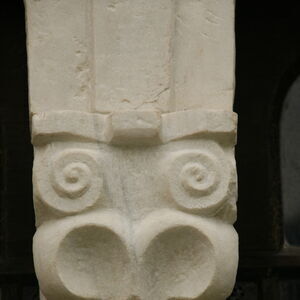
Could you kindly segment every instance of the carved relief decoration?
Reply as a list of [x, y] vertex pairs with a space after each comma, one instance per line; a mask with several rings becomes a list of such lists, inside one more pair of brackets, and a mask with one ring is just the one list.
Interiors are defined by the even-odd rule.
[[238, 257], [238, 242], [237, 235], [232, 225], [236, 218], [236, 176], [234, 156], [236, 133], [236, 116], [232, 111], [234, 88], [234, 0], [25, 0], [27, 17], [28, 61], [32, 142], [35, 150], [33, 184], [37, 231], [33, 243], [35, 267], [43, 300], [181, 300], [185, 299], [224, 300], [230, 295], [235, 279]]
[[[231, 225], [235, 218], [236, 184], [235, 168], [232, 154], [236, 123], [236, 116], [227, 112], [198, 110], [198, 116], [215, 116], [203, 125], [201, 119], [195, 118], [194, 127], [184, 134], [176, 129], [176, 113], [162, 114], [155, 111], [128, 111], [104, 115], [62, 111], [33, 116], [33, 139], [36, 149], [34, 168], [35, 203], [38, 228], [34, 241], [35, 267], [45, 299], [198, 299], [219, 299], [220, 291], [230, 293], [237, 264], [236, 235]], [[79, 120], [84, 124], [89, 124], [89, 118], [98, 119], [98, 125], [92, 129], [87, 126], [81, 127]], [[66, 119], [62, 127], [53, 122], [55, 118]], [[197, 111], [185, 111], [186, 116], [197, 116]], [[218, 130], [220, 123], [229, 125]], [[43, 259], [45, 248], [47, 252], [47, 259]]]

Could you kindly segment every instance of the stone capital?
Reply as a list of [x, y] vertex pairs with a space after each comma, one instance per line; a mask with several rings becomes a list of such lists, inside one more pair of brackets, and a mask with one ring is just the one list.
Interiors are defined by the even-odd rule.
[[163, 300], [180, 299], [225, 300], [230, 294], [234, 284], [238, 260], [238, 237], [232, 225], [236, 218], [237, 183], [234, 150], [236, 139], [237, 116], [232, 111], [234, 84], [234, 0], [186, 0], [26, 0], [32, 142], [34, 146], [33, 187], [37, 229], [33, 243], [35, 268], [43, 300]]

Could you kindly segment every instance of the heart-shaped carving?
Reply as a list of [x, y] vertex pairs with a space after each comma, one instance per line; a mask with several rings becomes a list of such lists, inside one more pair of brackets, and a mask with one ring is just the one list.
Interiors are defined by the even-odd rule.
[[[38, 256], [39, 250], [50, 248], [50, 254], [46, 262], [39, 257], [35, 257], [38, 274], [43, 292], [48, 300], [69, 299], [83, 299], [87, 300], [112, 299], [120, 300], [137, 299], [145, 300], [190, 299], [212, 299], [205, 295], [212, 295], [211, 291], [218, 282], [217, 274], [221, 268], [217, 266], [219, 252], [222, 246], [219, 238], [222, 233], [222, 226], [209, 220], [179, 212], [167, 210], [152, 213], [141, 222], [131, 225], [121, 216], [111, 212], [106, 212], [91, 216], [79, 216], [60, 221], [51, 229], [39, 228], [35, 241], [35, 255]], [[222, 255], [233, 255], [225, 250]], [[230, 267], [236, 268], [234, 263], [229, 263]], [[55, 288], [51, 287], [51, 283], [56, 284]], [[51, 236], [48, 240], [44, 236]], [[58, 294], [53, 295], [53, 291]], [[53, 242], [52, 238], [57, 239]]]

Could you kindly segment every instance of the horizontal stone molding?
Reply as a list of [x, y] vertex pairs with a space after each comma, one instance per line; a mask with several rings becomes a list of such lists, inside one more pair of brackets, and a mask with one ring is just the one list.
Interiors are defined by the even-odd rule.
[[60, 138], [66, 140], [73, 138], [79, 139], [85, 141], [94, 141], [113, 144], [138, 145], [166, 143], [176, 140], [184, 139], [204, 135], [224, 135], [231, 143], [235, 143], [237, 120], [237, 116], [234, 112], [218, 110], [208, 110], [197, 109], [178, 112], [160, 114], [158, 111], [119, 111], [108, 114], [91, 113], [74, 111], [62, 111], [34, 114], [32, 118], [32, 141], [35, 146], [51, 142]]

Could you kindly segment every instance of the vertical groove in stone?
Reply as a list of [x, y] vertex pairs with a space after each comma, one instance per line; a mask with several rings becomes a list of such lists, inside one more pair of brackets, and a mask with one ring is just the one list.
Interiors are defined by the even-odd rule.
[[90, 72], [90, 104], [90, 109], [89, 107], [90, 112], [95, 112], [96, 93], [95, 91], [96, 87], [95, 76], [95, 40], [94, 19], [94, 0], [88, 0], [87, 5], [88, 5], [87, 24], [88, 31], [87, 32], [87, 37], [89, 40], [89, 46], [88, 50], [89, 50]]
[[175, 68], [175, 62], [174, 58], [175, 54], [175, 45], [176, 25], [176, 18], [178, 2], [177, 0], [173, 0], [172, 3], [172, 15], [171, 30], [170, 49], [169, 47], [170, 55], [170, 63], [169, 61], [170, 67], [170, 98], [169, 111], [171, 112], [175, 111], [176, 104], [175, 101], [175, 88], [174, 90], [175, 84], [175, 80], [174, 76]]

